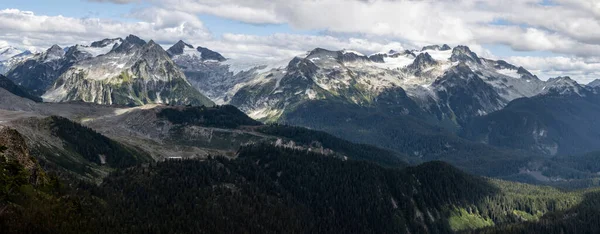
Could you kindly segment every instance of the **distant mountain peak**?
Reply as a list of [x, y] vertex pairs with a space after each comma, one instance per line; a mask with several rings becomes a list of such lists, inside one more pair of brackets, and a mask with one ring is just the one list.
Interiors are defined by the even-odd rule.
[[320, 59], [329, 60], [334, 59], [342, 63], [347, 62], [366, 61], [379, 62], [383, 62], [382, 58], [388, 55], [378, 54], [374, 54], [368, 57], [361, 53], [356, 51], [343, 49], [345, 50], [334, 51], [326, 49], [320, 48], [316, 48], [309, 52], [306, 58], [311, 59]]
[[189, 49], [193, 49], [193, 46], [181, 40], [180, 39], [177, 43], [170, 47], [167, 51], [168, 52], [170, 56], [181, 55], [183, 54], [186, 48]]
[[412, 64], [408, 66], [409, 69], [414, 70], [420, 71], [426, 68], [437, 65], [439, 63], [427, 52], [418, 55], [415, 59]]
[[9, 47], [1, 47], [0, 50], [0, 54], [12, 53], [10, 52], [14, 51], [19, 51], [18, 49], [12, 46], [7, 46]]
[[92, 47], [101, 48], [99, 47], [104, 47], [108, 45], [120, 42], [124, 41], [123, 40], [122, 38], [118, 38], [108, 39], [109, 38], [98, 41], [92, 42], [90, 46]]
[[543, 86], [544, 93], [549, 94], [554, 94], [565, 95], [576, 94], [580, 96], [586, 96], [583, 92], [583, 87], [576, 81], [572, 79], [568, 76], [557, 77], [548, 79], [544, 88]]
[[48, 49], [46, 51], [43, 55], [42, 59], [44, 60], [42, 61], [48, 62], [57, 60], [63, 58], [66, 52], [63, 49], [63, 48], [55, 44]]
[[595, 80], [587, 84], [587, 86], [595, 88], [598, 87], [600, 87], [600, 79], [595, 79]]
[[449, 45], [445, 44], [441, 45], [443, 46], [437, 45], [431, 45], [425, 46], [420, 50], [423, 51], [429, 50], [444, 51], [450, 50], [452, 49]]
[[147, 42], [146, 45], [151, 46], [160, 46], [153, 40], [151, 40]]
[[577, 82], [569, 77], [570, 76], [557, 76], [559, 77], [550, 78], [549, 77], [548, 82], [557, 83], [573, 83], [577, 84]]
[[221, 62], [226, 60], [226, 58], [219, 53], [211, 50], [207, 48], [202, 47], [198, 46], [200, 47], [197, 47], [197, 51], [201, 53], [201, 56], [202, 60], [215, 60]]
[[519, 68], [503, 60], [498, 60], [497, 59], [496, 64], [494, 67], [497, 69], [507, 69], [516, 70]]
[[450, 60], [454, 62], [465, 62], [469, 61], [481, 64], [481, 60], [477, 55], [477, 54], [471, 51], [469, 47], [462, 45], [458, 45], [460, 46], [457, 46], [453, 49], [452, 54]]
[[182, 55], [187, 55], [192, 58], [195, 57], [199, 58], [203, 61], [209, 60], [222, 62], [227, 59], [219, 53], [204, 47], [199, 46], [195, 49], [193, 45], [187, 43], [182, 40], [180, 40], [166, 51], [172, 57]]
[[343, 49], [345, 50], [339, 51], [338, 52], [338, 59], [343, 62], [349, 62], [364, 61], [368, 61], [370, 60], [368, 57], [361, 53], [356, 51]]
[[120, 53], [130, 51], [145, 45], [146, 43], [147, 42], [134, 35], [128, 35], [119, 46], [113, 49], [114, 52]]
[[438, 45], [427, 45], [429, 46], [424, 46], [421, 50], [421, 51], [432, 50], [440, 50], [441, 47]]
[[127, 36], [125, 40], [125, 41], [133, 44], [140, 45], [140, 46], [146, 44], [146, 42], [140, 38], [136, 36], [131, 34], [132, 35]]
[[324, 54], [332, 54], [337, 52], [329, 50], [322, 48], [318, 47], [310, 51], [309, 52], [307, 57], [316, 56]]
[[0, 48], [0, 61], [6, 60], [16, 56], [18, 56], [28, 51], [23, 51], [16, 48], [12, 46], [7, 46], [9, 47], [4, 47]]
[[441, 51], [451, 50], [452, 49], [449, 45], [445, 44], [443, 44], [440, 48]]
[[527, 70], [521, 66], [517, 68], [517, 73], [525, 76], [526, 77], [532, 77], [536, 79], [536, 80], [538, 79], [537, 76], [534, 75]]
[[58, 46], [60, 45], [55, 44], [53, 45], [48, 49], [47, 48], [46, 52], [51, 53], [59, 51], [63, 51], [62, 47]]

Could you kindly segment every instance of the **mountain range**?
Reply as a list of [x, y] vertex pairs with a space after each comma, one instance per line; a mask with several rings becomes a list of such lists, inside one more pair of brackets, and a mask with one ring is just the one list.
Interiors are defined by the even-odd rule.
[[556, 77], [544, 81], [522, 67], [504, 61], [482, 58], [465, 46], [433, 45], [414, 50], [390, 51], [366, 55], [356, 51], [317, 48], [283, 62], [258, 64], [232, 59], [210, 49], [180, 41], [166, 50], [157, 43], [131, 35], [63, 48], [57, 45], [41, 52], [23, 51], [10, 47], [0, 49], [0, 143], [0, 229], [16, 233], [49, 231], [62, 233], [197, 232], [220, 233], [256, 232], [265, 233], [293, 232], [298, 233], [532, 233], [597, 232], [600, 228], [589, 223], [598, 218], [598, 190], [600, 167], [600, 121], [600, 80], [582, 85], [568, 77]]
[[17, 84], [31, 90], [34, 94], [42, 96], [46, 101], [57, 102], [80, 101], [101, 104], [138, 105], [153, 103], [202, 105], [210, 106], [214, 103], [191, 87], [185, 77], [160, 46], [152, 41], [147, 42], [135, 36], [131, 35], [126, 38], [107, 39], [95, 42], [88, 46], [77, 45], [64, 49], [56, 45], [45, 51], [34, 55], [30, 58], [16, 64], [5, 74]]
[[[30, 93], [41, 96], [47, 102], [83, 102], [137, 106], [149, 104], [233, 105], [256, 120], [269, 123], [284, 123], [322, 130], [346, 139], [390, 149], [413, 157], [416, 161], [446, 158], [443, 147], [431, 154], [432, 147], [418, 147], [410, 139], [438, 138], [452, 147], [479, 142], [490, 146], [513, 150], [522, 150], [528, 154], [550, 157], [567, 154], [579, 154], [599, 149], [600, 138], [593, 133], [600, 128], [593, 117], [598, 95], [597, 81], [583, 86], [568, 77], [558, 77], [543, 81], [522, 67], [502, 61], [482, 58], [465, 46], [434, 45], [412, 50], [382, 52], [368, 55], [349, 50], [334, 51], [318, 48], [284, 62], [269, 64], [252, 64], [227, 58], [215, 51], [180, 41], [166, 50], [153, 41], [147, 42], [133, 35], [124, 38], [105, 39], [86, 45], [76, 45], [63, 49], [56, 45], [43, 52], [34, 54], [7, 48], [4, 62], [14, 60], [5, 76]], [[577, 102], [579, 112], [575, 113], [561, 106], [553, 106], [546, 110], [536, 109], [529, 115], [511, 112], [511, 118], [493, 119], [524, 103], [539, 106], [536, 102], [556, 104]], [[550, 118], [548, 111], [554, 112]], [[523, 121], [523, 126], [515, 124]]]

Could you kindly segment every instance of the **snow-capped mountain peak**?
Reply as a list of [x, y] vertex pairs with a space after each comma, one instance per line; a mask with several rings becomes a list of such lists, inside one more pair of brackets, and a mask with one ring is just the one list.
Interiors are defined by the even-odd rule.
[[64, 57], [65, 53], [65, 51], [59, 46], [55, 44], [47, 50], [46, 51], [43, 56], [42, 59], [44, 62], [48, 62], [60, 59]]
[[450, 45], [444, 44], [441, 46], [437, 45], [433, 45], [425, 46], [420, 50], [422, 51], [431, 50], [444, 51], [453, 49], [449, 46]]
[[595, 88], [600, 87], [600, 79], [595, 79], [595, 80], [587, 84], [588, 88], [589, 87]]
[[3, 75], [7, 73], [10, 69], [20, 62], [33, 56], [33, 54], [28, 50], [23, 51], [11, 46], [6, 47], [0, 48], [0, 74]]
[[465, 46], [459, 45], [452, 50], [452, 54], [450, 58], [451, 61], [456, 62], [469, 62], [467, 61], [473, 62], [481, 65], [481, 61], [477, 54], [471, 51], [469, 47]]
[[118, 53], [123, 52], [127, 52], [134, 51], [146, 44], [146, 41], [145, 41], [138, 37], [134, 35], [130, 35], [125, 38], [122, 43], [112, 50], [113, 51]]
[[358, 56], [365, 56], [365, 55], [357, 51], [345, 49], [341, 51], [344, 54], [354, 54]]
[[130, 34], [125, 38], [125, 42], [127, 42], [131, 44], [136, 44], [134, 45], [142, 46], [146, 44], [146, 41], [145, 41], [137, 36], [132, 34]]
[[120, 45], [123, 41], [123, 39], [121, 38], [114, 38], [112, 39], [104, 39], [100, 41], [96, 41], [91, 43], [90, 47], [99, 48], [104, 48], [108, 46], [115, 47], [115, 45]]
[[0, 61], [8, 60], [9, 59], [24, 52], [25, 51], [23, 51], [11, 46], [7, 46], [9, 47], [0, 47]]
[[216, 52], [204, 47], [200, 47], [195, 48], [192, 45], [180, 40], [166, 51], [174, 60], [182, 61], [188, 59], [205, 61], [222, 62], [226, 60], [220, 53]]
[[181, 40], [179, 40], [179, 41], [167, 50], [167, 51], [171, 56], [182, 55], [187, 52], [188, 53], [192, 55], [197, 55], [197, 51], [195, 51], [194, 47], [191, 45]]
[[408, 69], [413, 70], [413, 71], [418, 70], [420, 71], [430, 67], [438, 65], [438, 62], [427, 52], [418, 55], [415, 59], [412, 64], [408, 66]]
[[123, 39], [119, 38], [115, 38], [113, 39], [104, 39], [100, 41], [96, 41], [92, 43], [89, 46], [85, 45], [77, 45], [70, 47], [67, 52], [67, 56], [71, 56], [73, 61], [77, 61], [86, 58], [91, 57], [95, 57], [107, 54], [114, 49], [118, 47], [123, 43]]
[[316, 57], [325, 58], [323, 57], [337, 58], [338, 54], [338, 52], [336, 51], [329, 50], [322, 48], [316, 48], [312, 50], [307, 54], [306, 58], [312, 58]]
[[547, 80], [543, 89], [542, 93], [547, 94], [570, 95], [574, 94], [582, 96], [585, 96], [584, 92], [584, 88], [574, 80], [567, 76], [561, 77], [551, 78]]
[[226, 58], [219, 53], [211, 50], [207, 48], [198, 46], [196, 49], [201, 55], [202, 60], [207, 61], [215, 61], [222, 62], [226, 60]]

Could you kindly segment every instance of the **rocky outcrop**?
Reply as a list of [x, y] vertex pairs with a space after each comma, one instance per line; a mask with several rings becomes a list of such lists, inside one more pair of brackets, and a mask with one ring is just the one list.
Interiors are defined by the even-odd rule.
[[28, 171], [30, 183], [35, 184], [41, 184], [46, 183], [48, 179], [44, 171], [38, 163], [36, 159], [31, 156], [29, 149], [23, 136], [17, 130], [4, 126], [0, 126], [0, 159], [4, 162], [11, 162], [9, 161], [17, 162], [21, 165]]

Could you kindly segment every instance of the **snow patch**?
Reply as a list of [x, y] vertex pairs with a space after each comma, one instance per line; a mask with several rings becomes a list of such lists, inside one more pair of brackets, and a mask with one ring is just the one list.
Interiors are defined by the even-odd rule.
[[316, 99], [317, 95], [316, 91], [315, 91], [311, 89], [307, 89], [305, 92], [305, 96], [306, 94], [310, 100], [312, 100]]
[[95, 57], [109, 53], [112, 49], [112, 48], [120, 43], [116, 42], [115, 43], [107, 45], [104, 47], [95, 47], [78, 45], [77, 44], [76, 49], [82, 52], [88, 53], [89, 54], [93, 57]]
[[501, 74], [509, 77], [518, 79], [521, 78], [521, 75], [517, 73], [519, 72], [517, 70], [509, 69], [499, 69], [495, 71]]
[[271, 109], [268, 107], [262, 107], [264, 108], [259, 108], [252, 111], [247, 115], [254, 119], [263, 119], [272, 117], [277, 116], [279, 115], [280, 111], [272, 109]]
[[441, 61], [447, 61], [451, 58], [452, 54], [452, 50], [438, 51], [440, 50], [423, 50], [425, 51], [417, 52], [416, 56], [422, 53], [429, 53], [429, 54], [434, 60]]
[[8, 60], [9, 59], [24, 52], [16, 48], [12, 47], [8, 46], [10, 47], [0, 47], [0, 61]]
[[44, 61], [45, 63], [61, 59], [62, 57], [61, 55], [53, 54], [48, 54], [48, 55]]
[[192, 47], [184, 46], [183, 53], [183, 54], [179, 56], [187, 56], [192, 57], [201, 58], [202, 53]]
[[395, 57], [387, 57], [383, 58], [384, 62], [385, 63], [372, 63], [376, 66], [380, 68], [387, 69], [392, 69], [403, 68], [413, 63], [414, 59], [410, 56], [406, 55], [402, 56]]
[[222, 62], [223, 65], [227, 65], [228, 66], [228, 70], [234, 74], [234, 75], [245, 71], [249, 71], [256, 68], [267, 65], [265, 63], [248, 61], [244, 61], [235, 59], [227, 59], [226, 61]]
[[342, 53], [345, 54], [349, 54], [349, 53], [358, 55], [359, 56], [363, 56], [365, 55], [361, 53], [353, 50], [343, 50]]

